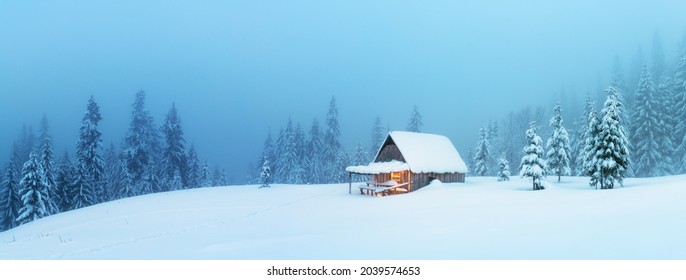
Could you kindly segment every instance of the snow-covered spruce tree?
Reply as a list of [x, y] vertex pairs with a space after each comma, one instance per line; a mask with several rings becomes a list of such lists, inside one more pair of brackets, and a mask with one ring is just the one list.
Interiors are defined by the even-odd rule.
[[269, 163], [269, 161], [266, 157], [263, 159], [262, 170], [260, 174], [260, 184], [261, 184], [259, 188], [270, 187], [269, 182], [270, 184], [271, 176], [271, 169]]
[[591, 122], [591, 118], [595, 118], [596, 124], [597, 126], [597, 115], [595, 109], [595, 104], [593, 100], [590, 96], [590, 94], [586, 94], [586, 100], [584, 106], [583, 112], [578, 121], [578, 133], [576, 145], [579, 145], [576, 149], [576, 163], [577, 169], [573, 172], [578, 176], [590, 176], [586, 171], [585, 166], [589, 158], [587, 156], [587, 146], [586, 142], [591, 136], [592, 130], [589, 130], [589, 125]]
[[209, 165], [206, 160], [205, 160], [202, 165], [200, 176], [200, 180], [202, 188], [203, 187], [211, 187], [212, 185], [210, 173], [210, 169]]
[[292, 170], [291, 178], [292, 177], [291, 183], [296, 184], [304, 184], [307, 180], [307, 173], [306, 168], [309, 158], [305, 155], [308, 155], [307, 146], [305, 141], [305, 137], [301, 125], [297, 123], [294, 130], [293, 139], [292, 138], [295, 154], [295, 164]]
[[78, 160], [79, 169], [76, 188], [80, 190], [74, 199], [73, 206], [77, 208], [85, 207], [100, 202], [104, 192], [102, 187], [104, 176], [104, 164], [100, 153], [102, 142], [101, 138], [102, 134], [97, 127], [99, 122], [102, 118], [99, 111], [99, 108], [92, 95], [88, 101], [87, 110], [81, 122], [80, 133], [76, 151]]
[[121, 159], [123, 156], [119, 154], [113, 143], [110, 143], [109, 147], [105, 151], [103, 157], [105, 169], [105, 176], [106, 180], [105, 187], [105, 195], [108, 201], [111, 200], [118, 199], [119, 190], [121, 189], [121, 177], [123, 173], [121, 169], [126, 167], [121, 164], [122, 160]]
[[[359, 142], [356, 146], [353, 160], [352, 165], [358, 166], [362, 165], [366, 165], [370, 163], [369, 157], [363, 146], [361, 142]], [[362, 175], [354, 174], [352, 180], [357, 182], [362, 181], [366, 181], [366, 175]]]
[[656, 88], [656, 94], [659, 105], [656, 111], [660, 122], [658, 141], [659, 152], [663, 155], [663, 160], [658, 167], [658, 172], [661, 175], [672, 175], [678, 172], [677, 164], [679, 161], [675, 156], [677, 147], [676, 142], [676, 137], [674, 132], [677, 125], [681, 120], [675, 118], [677, 111], [674, 107], [674, 96], [672, 92], [672, 79], [664, 74], [663, 78]]
[[679, 56], [675, 64], [673, 72], [672, 89], [674, 108], [674, 118], [678, 121], [675, 126], [673, 133], [675, 139], [674, 144], [677, 148], [675, 152], [676, 164], [681, 168], [677, 168], [680, 173], [686, 172], [686, 122], [683, 120], [686, 120], [686, 43], [682, 48]]
[[309, 158], [307, 170], [308, 176], [308, 183], [317, 184], [322, 183], [325, 179], [323, 178], [325, 167], [323, 160], [323, 151], [324, 147], [323, 140], [320, 130], [318, 121], [314, 118], [309, 134], [308, 142], [307, 144], [309, 152]]
[[554, 114], [549, 123], [552, 130], [552, 134], [548, 141], [546, 146], [548, 150], [547, 155], [547, 165], [549, 174], [553, 174], [558, 176], [558, 181], [559, 183], [562, 175], [570, 175], [571, 171], [569, 165], [570, 160], [569, 157], [569, 151], [571, 150], [569, 142], [569, 136], [563, 124], [562, 112], [562, 108], [558, 101], [558, 103], [554, 108]]
[[282, 170], [281, 165], [283, 161], [283, 155], [285, 154], [286, 144], [287, 139], [283, 128], [281, 128], [275, 141], [274, 146], [274, 161], [272, 161], [272, 182], [279, 183], [284, 183], [288, 174], [281, 174]]
[[474, 173], [477, 176], [486, 176], [488, 171], [488, 167], [487, 165], [490, 152], [490, 142], [489, 142], [486, 130], [484, 128], [480, 128], [480, 132], [479, 141], [475, 149], [473, 161], [475, 166]]
[[196, 188], [200, 187], [200, 171], [201, 173], [200, 164], [200, 160], [195, 149], [194, 145], [192, 145], [188, 153], [188, 162], [187, 175], [186, 173], [187, 179], [187, 188]]
[[21, 174], [22, 164], [28, 161], [30, 154], [34, 149], [36, 145], [36, 138], [32, 126], [23, 125], [19, 141], [14, 144], [13, 150], [13, 154], [16, 165], [16, 174]]
[[[164, 175], [164, 179], [167, 183], [163, 185], [170, 187], [166, 189], [162, 191], [173, 190], [178, 187], [182, 188], [186, 180], [185, 175], [186, 174], [187, 162], [184, 145], [185, 141], [183, 137], [183, 132], [180, 119], [176, 107], [174, 102], [166, 116], [161, 130], [166, 141], [162, 156], [162, 171]], [[180, 178], [175, 178], [177, 176]]]
[[377, 116], [374, 121], [373, 127], [372, 127], [370, 144], [369, 155], [372, 157], [376, 156], [376, 154], [383, 143], [385, 135], [385, 131], [381, 123], [381, 118]]
[[0, 189], [3, 193], [0, 193], [0, 231], [8, 230], [17, 226], [18, 224], [16, 220], [19, 216], [19, 211], [23, 205], [19, 193], [20, 186], [17, 180], [15, 164], [13, 160], [10, 160], [5, 169], [5, 173], [4, 180]]
[[421, 132], [421, 129], [423, 125], [422, 117], [418, 111], [418, 109], [416, 105], [415, 105], [411, 114], [410, 117], [407, 127], [407, 131], [414, 132]]
[[22, 204], [19, 214], [16, 220], [18, 224], [24, 224], [39, 219], [48, 215], [46, 203], [48, 188], [46, 184], [44, 172], [36, 153], [32, 152], [28, 161], [24, 165], [22, 171], [23, 178], [20, 183], [19, 197], [21, 198]]
[[635, 175], [641, 177], [652, 177], [660, 175], [658, 166], [663, 159], [663, 155], [660, 152], [659, 142], [658, 138], [660, 134], [661, 126], [658, 116], [659, 105], [656, 98], [655, 89], [648, 67], [644, 65], [638, 87], [636, 93], [636, 102], [631, 117], [633, 121], [630, 131], [634, 162], [633, 170]]
[[122, 158], [117, 165], [117, 167], [120, 171], [121, 175], [119, 179], [119, 186], [117, 194], [117, 198], [125, 198], [137, 196], [139, 192], [141, 185], [136, 184], [133, 179], [133, 175], [129, 171], [129, 170], [126, 166], [127, 163], [125, 158]]
[[152, 163], [152, 162], [146, 165], [146, 170], [144, 171], [141, 183], [141, 191], [145, 193], [152, 193], [161, 192], [162, 186], [159, 178], [157, 169], [156, 164]]
[[608, 96], [601, 113], [600, 127], [595, 158], [598, 165], [599, 183], [602, 189], [612, 189], [616, 183], [622, 184], [625, 174], [629, 167], [630, 162], [628, 149], [629, 143], [624, 131], [621, 115], [622, 105], [617, 99], [617, 92], [615, 88], [611, 86], [606, 90]]
[[47, 117], [43, 115], [40, 128], [40, 141], [41, 145], [40, 150], [40, 162], [44, 170], [45, 182], [48, 188], [46, 200], [46, 208], [49, 215], [59, 213], [54, 196], [56, 196], [56, 187], [54, 171], [54, 158], [52, 144], [52, 140], [48, 132], [49, 127]]
[[497, 176], [497, 180], [500, 181], [509, 181], [510, 177], [509, 162], [503, 157], [502, 156], [499, 160], [499, 170]]
[[298, 163], [295, 139], [295, 129], [291, 118], [289, 117], [287, 125], [282, 138], [279, 157], [276, 160], [275, 165], [282, 180], [278, 182], [293, 184], [295, 174], [294, 170], [298, 167]]
[[[489, 121], [487, 128], [487, 138], [489, 142], [490, 146], [490, 154], [494, 154], [497, 152], [504, 153], [504, 148], [500, 140], [499, 135], [499, 130], [497, 121]], [[486, 175], [490, 175], [495, 174], [496, 170], [495, 167], [499, 165], [499, 159], [495, 157], [491, 156], [492, 157], [488, 157], [487, 164], [488, 167], [494, 167], [488, 169], [493, 171], [487, 173]]]
[[345, 167], [339, 165], [340, 161], [339, 156], [343, 151], [339, 140], [340, 136], [340, 131], [338, 119], [338, 111], [335, 96], [332, 96], [329, 106], [329, 109], [327, 115], [327, 126], [324, 135], [322, 161], [325, 165], [324, 172], [329, 175], [323, 183], [330, 183], [341, 182], [348, 178], [345, 171]]
[[262, 151], [257, 161], [257, 166], [251, 165], [249, 169], [249, 175], [251, 183], [255, 183], [259, 182], [259, 179], [261, 175], [262, 169], [262, 165], [265, 158], [273, 163], [275, 154], [275, 149], [271, 133], [271, 131], [269, 131], [263, 145]]
[[542, 180], [546, 175], [546, 163], [543, 157], [544, 150], [543, 150], [541, 137], [537, 133], [539, 127], [534, 120], [529, 124], [529, 128], [526, 132], [527, 145], [523, 148], [524, 155], [522, 158], [520, 166], [520, 176], [523, 177], [531, 178], [533, 186], [533, 190], [541, 190], [545, 188], [542, 184]]
[[76, 195], [74, 186], [75, 178], [75, 170], [74, 166], [71, 161], [66, 150], [60, 162], [59, 167], [57, 174], [56, 181], [56, 194], [54, 198], [59, 211], [60, 212], [64, 212], [73, 209], [72, 203], [75, 196]]
[[159, 132], [155, 128], [153, 118], [149, 112], [145, 108], [145, 103], [146, 93], [141, 90], [136, 93], [135, 100], [132, 106], [129, 129], [125, 139], [124, 154], [126, 158], [126, 167], [132, 177], [132, 181], [137, 184], [140, 180], [146, 168], [145, 165], [152, 162], [156, 164], [161, 145]]

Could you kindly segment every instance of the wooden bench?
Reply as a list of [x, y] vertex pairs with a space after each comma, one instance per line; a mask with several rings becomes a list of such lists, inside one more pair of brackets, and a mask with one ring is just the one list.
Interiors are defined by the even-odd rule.
[[359, 187], [361, 194], [365, 194], [375, 196], [379, 194], [383, 196], [389, 195], [391, 193], [404, 193], [409, 191], [404, 187], [410, 184], [409, 182], [398, 184], [391, 185], [389, 186], [385, 184], [387, 182], [379, 184], [369, 186], [369, 185], [365, 186], [363, 185]]

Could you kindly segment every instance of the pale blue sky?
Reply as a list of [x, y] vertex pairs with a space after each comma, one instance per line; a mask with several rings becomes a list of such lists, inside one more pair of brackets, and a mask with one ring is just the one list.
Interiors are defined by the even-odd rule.
[[148, 92], [148, 105], [158, 126], [172, 102], [176, 101], [189, 144], [195, 143], [202, 157], [233, 170], [234, 176], [243, 178], [247, 162], [255, 159], [270, 126], [274, 132], [284, 125], [289, 115], [308, 129], [314, 116], [323, 121], [331, 94], [338, 98], [344, 146], [351, 150], [359, 140], [368, 145], [373, 119], [378, 115], [392, 129], [404, 129], [413, 105], [417, 105], [424, 117], [425, 131], [450, 136], [464, 156], [473, 145], [480, 125], [527, 105], [550, 105], [561, 88], [582, 94], [597, 87], [599, 77], [607, 79], [614, 56], [619, 55], [626, 68], [640, 46], [649, 56], [653, 33], [658, 29], [670, 63], [681, 35], [686, 29], [686, 1], [297, 1], [28, 1], [0, 1], [0, 162], [4, 161], [23, 123], [37, 127], [43, 112], [49, 117], [58, 154], [68, 147], [72, 152], [88, 96], [94, 95], [102, 109], [104, 142], [119, 144], [127, 129], [131, 103], [138, 88]]

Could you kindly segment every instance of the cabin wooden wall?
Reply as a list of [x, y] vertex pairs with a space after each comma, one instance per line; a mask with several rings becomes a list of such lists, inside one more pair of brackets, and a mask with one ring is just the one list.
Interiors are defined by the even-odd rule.
[[413, 173], [412, 176], [413, 180], [413, 184], [412, 191], [419, 189], [429, 184], [433, 179], [437, 179], [444, 183], [461, 182], [465, 182], [465, 173]]

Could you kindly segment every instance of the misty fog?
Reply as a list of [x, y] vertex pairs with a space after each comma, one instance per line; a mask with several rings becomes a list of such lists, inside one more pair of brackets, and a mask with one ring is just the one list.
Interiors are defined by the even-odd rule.
[[4, 164], [24, 125], [33, 127], [36, 134], [42, 114], [48, 117], [57, 155], [73, 151], [88, 98], [92, 95], [101, 107], [103, 144], [119, 146], [126, 133], [136, 91], [145, 90], [148, 107], [158, 128], [174, 101], [178, 109], [188, 149], [194, 143], [201, 159], [225, 169], [234, 182], [243, 183], [248, 163], [257, 161], [266, 135], [284, 127], [289, 117], [307, 129], [315, 117], [323, 123], [331, 96], [337, 97], [343, 148], [351, 151], [358, 142], [368, 146], [374, 119], [378, 116], [389, 130], [404, 130], [413, 107], [417, 106], [425, 124], [421, 131], [447, 135], [465, 158], [476, 142], [479, 128], [491, 121], [501, 122], [509, 113], [543, 106], [547, 120], [556, 101], [562, 101], [569, 124], [578, 117], [587, 93], [598, 97], [609, 82], [612, 65], [617, 56], [628, 84], [636, 79], [641, 55], [649, 66], [658, 46], [669, 69], [686, 32], [686, 1], [671, 1], [442, 1], [267, 1], [133, 1], [0, 1], [0, 163]]

